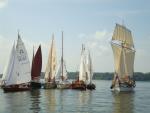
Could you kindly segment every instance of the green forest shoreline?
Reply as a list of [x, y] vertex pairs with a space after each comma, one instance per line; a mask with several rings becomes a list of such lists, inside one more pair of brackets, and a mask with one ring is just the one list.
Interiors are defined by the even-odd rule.
[[[102, 72], [104, 73], [100, 72], [95, 72], [93, 76], [93, 80], [112, 80], [114, 73], [112, 72]], [[150, 81], [150, 72], [146, 73], [139, 72], [135, 72], [134, 75], [134, 79], [137, 81]], [[78, 72], [68, 72], [69, 76], [67, 77], [70, 79], [76, 79], [78, 74]], [[44, 78], [44, 72], [42, 72], [41, 75], [42, 75], [41, 78]], [[0, 74], [0, 79], [2, 76], [2, 74]]]
[[[99, 72], [95, 72], [93, 76], [93, 80], [112, 80], [114, 73], [110, 72], [103, 72], [105, 73]], [[135, 72], [134, 75], [134, 79], [137, 81], [150, 81], [150, 71], [149, 73]], [[70, 79], [74, 79], [77, 78], [78, 72], [69, 72], [69, 77]]]

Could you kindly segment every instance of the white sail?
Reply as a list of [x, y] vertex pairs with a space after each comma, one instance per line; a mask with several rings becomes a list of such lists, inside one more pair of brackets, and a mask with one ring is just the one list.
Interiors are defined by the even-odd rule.
[[[132, 77], [133, 76], [134, 64], [134, 59], [135, 53], [133, 41], [131, 33], [131, 31], [124, 26], [117, 24], [116, 25], [113, 36], [112, 37], [112, 47], [114, 55], [115, 71], [119, 77], [128, 76]], [[118, 41], [117, 43], [115, 42]]]
[[11, 52], [8, 63], [5, 68], [2, 78], [2, 82], [3, 80], [7, 86], [9, 83], [10, 77], [12, 76], [12, 72], [14, 68], [14, 66], [16, 55], [15, 44], [14, 42]]
[[85, 82], [87, 81], [88, 77], [86, 66], [86, 62], [85, 49], [86, 48], [82, 47], [81, 55], [80, 62], [79, 76], [79, 80], [81, 80]]
[[56, 49], [54, 39], [54, 35], [52, 38], [51, 47], [49, 53], [48, 60], [45, 73], [45, 80], [48, 81], [50, 79], [54, 79], [54, 78], [56, 74], [56, 67], [57, 63], [56, 54]]
[[30, 64], [27, 52], [23, 42], [22, 41], [18, 33], [18, 38], [16, 48], [17, 60], [19, 68], [17, 70], [17, 79], [16, 84], [26, 83], [31, 81], [31, 71]]
[[56, 74], [56, 78], [57, 80], [61, 80], [62, 78], [62, 74], [63, 76], [63, 80], [67, 80], [68, 76], [68, 75], [66, 67], [64, 60], [63, 63], [63, 75], [62, 72], [62, 64], [60, 63], [57, 70]]
[[133, 75], [134, 67], [133, 69], [134, 65], [134, 63], [135, 51], [131, 50], [125, 48], [124, 50], [125, 54], [124, 53], [125, 57], [125, 65], [126, 69], [125, 67], [126, 71], [125, 69], [125, 75], [127, 75], [131, 77], [132, 79]]
[[112, 42], [114, 40], [121, 41], [121, 43], [125, 43], [124, 47], [125, 46], [130, 48], [134, 46], [133, 41], [132, 35], [130, 30], [126, 28], [126, 27], [122, 25], [116, 24], [116, 25], [112, 38]]
[[15, 47], [15, 43], [12, 49], [8, 65], [6, 71], [5, 71], [3, 79], [5, 80], [5, 85], [10, 85], [17, 84], [26, 83], [31, 81], [31, 78], [30, 65], [28, 57], [27, 52], [25, 48], [24, 44], [21, 39], [19, 35], [18, 34], [18, 38], [16, 48]]
[[92, 83], [93, 73], [92, 65], [92, 61], [91, 56], [89, 51], [88, 51], [86, 59], [86, 69], [88, 76], [88, 82], [91, 83]]

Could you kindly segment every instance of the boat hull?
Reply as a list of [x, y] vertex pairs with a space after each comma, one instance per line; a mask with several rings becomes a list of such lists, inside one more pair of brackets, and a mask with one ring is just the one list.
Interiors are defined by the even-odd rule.
[[36, 82], [31, 82], [30, 85], [31, 83], [31, 88], [34, 89], [40, 89], [42, 85], [40, 84], [42, 83]]
[[93, 84], [88, 84], [87, 87], [87, 89], [91, 90], [95, 90], [96, 87], [95, 84], [91, 83]]
[[44, 83], [43, 86], [44, 89], [53, 89], [57, 88], [57, 87], [56, 83], [50, 82], [48, 83]]
[[60, 89], [70, 89], [71, 87], [71, 83], [68, 81], [62, 81], [57, 83], [57, 88]]
[[130, 88], [126, 83], [121, 83], [120, 85], [116, 85], [113, 89], [112, 87], [112, 91], [123, 92], [130, 92], [134, 91], [134, 87], [131, 86]]
[[86, 84], [84, 82], [76, 81], [72, 83], [71, 88], [73, 89], [82, 90], [86, 90]]
[[30, 84], [15, 84], [17, 85], [12, 85], [4, 86], [2, 87], [5, 93], [6, 92], [12, 92], [23, 91], [27, 91], [31, 89], [30, 86]]

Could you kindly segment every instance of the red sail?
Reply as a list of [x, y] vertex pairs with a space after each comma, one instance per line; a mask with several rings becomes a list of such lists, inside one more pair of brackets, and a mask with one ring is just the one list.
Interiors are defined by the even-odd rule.
[[34, 52], [33, 55], [32, 62], [31, 75], [32, 80], [38, 81], [40, 78], [41, 71], [42, 67], [42, 58], [41, 45], [40, 45], [34, 57]]

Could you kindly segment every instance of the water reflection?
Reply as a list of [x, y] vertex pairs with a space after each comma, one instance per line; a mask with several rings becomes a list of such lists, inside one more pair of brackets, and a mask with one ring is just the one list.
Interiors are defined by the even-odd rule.
[[59, 97], [59, 102], [58, 102], [60, 106], [60, 108], [58, 108], [58, 111], [61, 113], [62, 113], [66, 110], [64, 109], [65, 105], [65, 101], [64, 103], [65, 95], [65, 91], [61, 90], [60, 91], [60, 96], [59, 94], [60, 99]]
[[134, 113], [134, 92], [129, 92], [131, 93], [113, 93], [114, 101], [114, 113]]
[[40, 103], [40, 96], [41, 98], [40, 90], [33, 90], [30, 92], [31, 94], [30, 98], [31, 102], [31, 106], [30, 110], [34, 111], [32, 112], [34, 113], [38, 113], [40, 110], [41, 109], [39, 105]]
[[90, 91], [79, 91], [78, 94], [78, 99], [79, 103], [81, 106], [85, 105], [89, 105], [91, 101], [92, 97], [91, 99], [92, 92]]
[[[29, 93], [27, 92], [17, 92], [13, 93], [6, 93], [4, 96], [5, 102], [2, 103], [6, 105], [5, 106], [5, 107], [4, 111], [1, 111], [0, 109], [0, 112], [5, 113], [24, 113], [29, 112], [28, 110], [29, 110], [29, 105], [26, 103], [29, 103], [30, 102], [28, 98], [26, 97], [29, 97]], [[0, 105], [3, 106], [2, 104]], [[27, 111], [26, 109], [27, 109], [28, 109]]]
[[45, 98], [45, 108], [46, 110], [44, 111], [47, 111], [51, 113], [54, 113], [56, 110], [56, 103], [55, 90], [51, 89], [47, 90], [44, 91], [45, 95], [44, 94]]
[[90, 91], [86, 90], [88, 91], [79, 91], [78, 94], [78, 102], [79, 102], [77, 111], [79, 112], [77, 113], [81, 113], [84, 112], [90, 113], [91, 109], [92, 95], [92, 91]]

